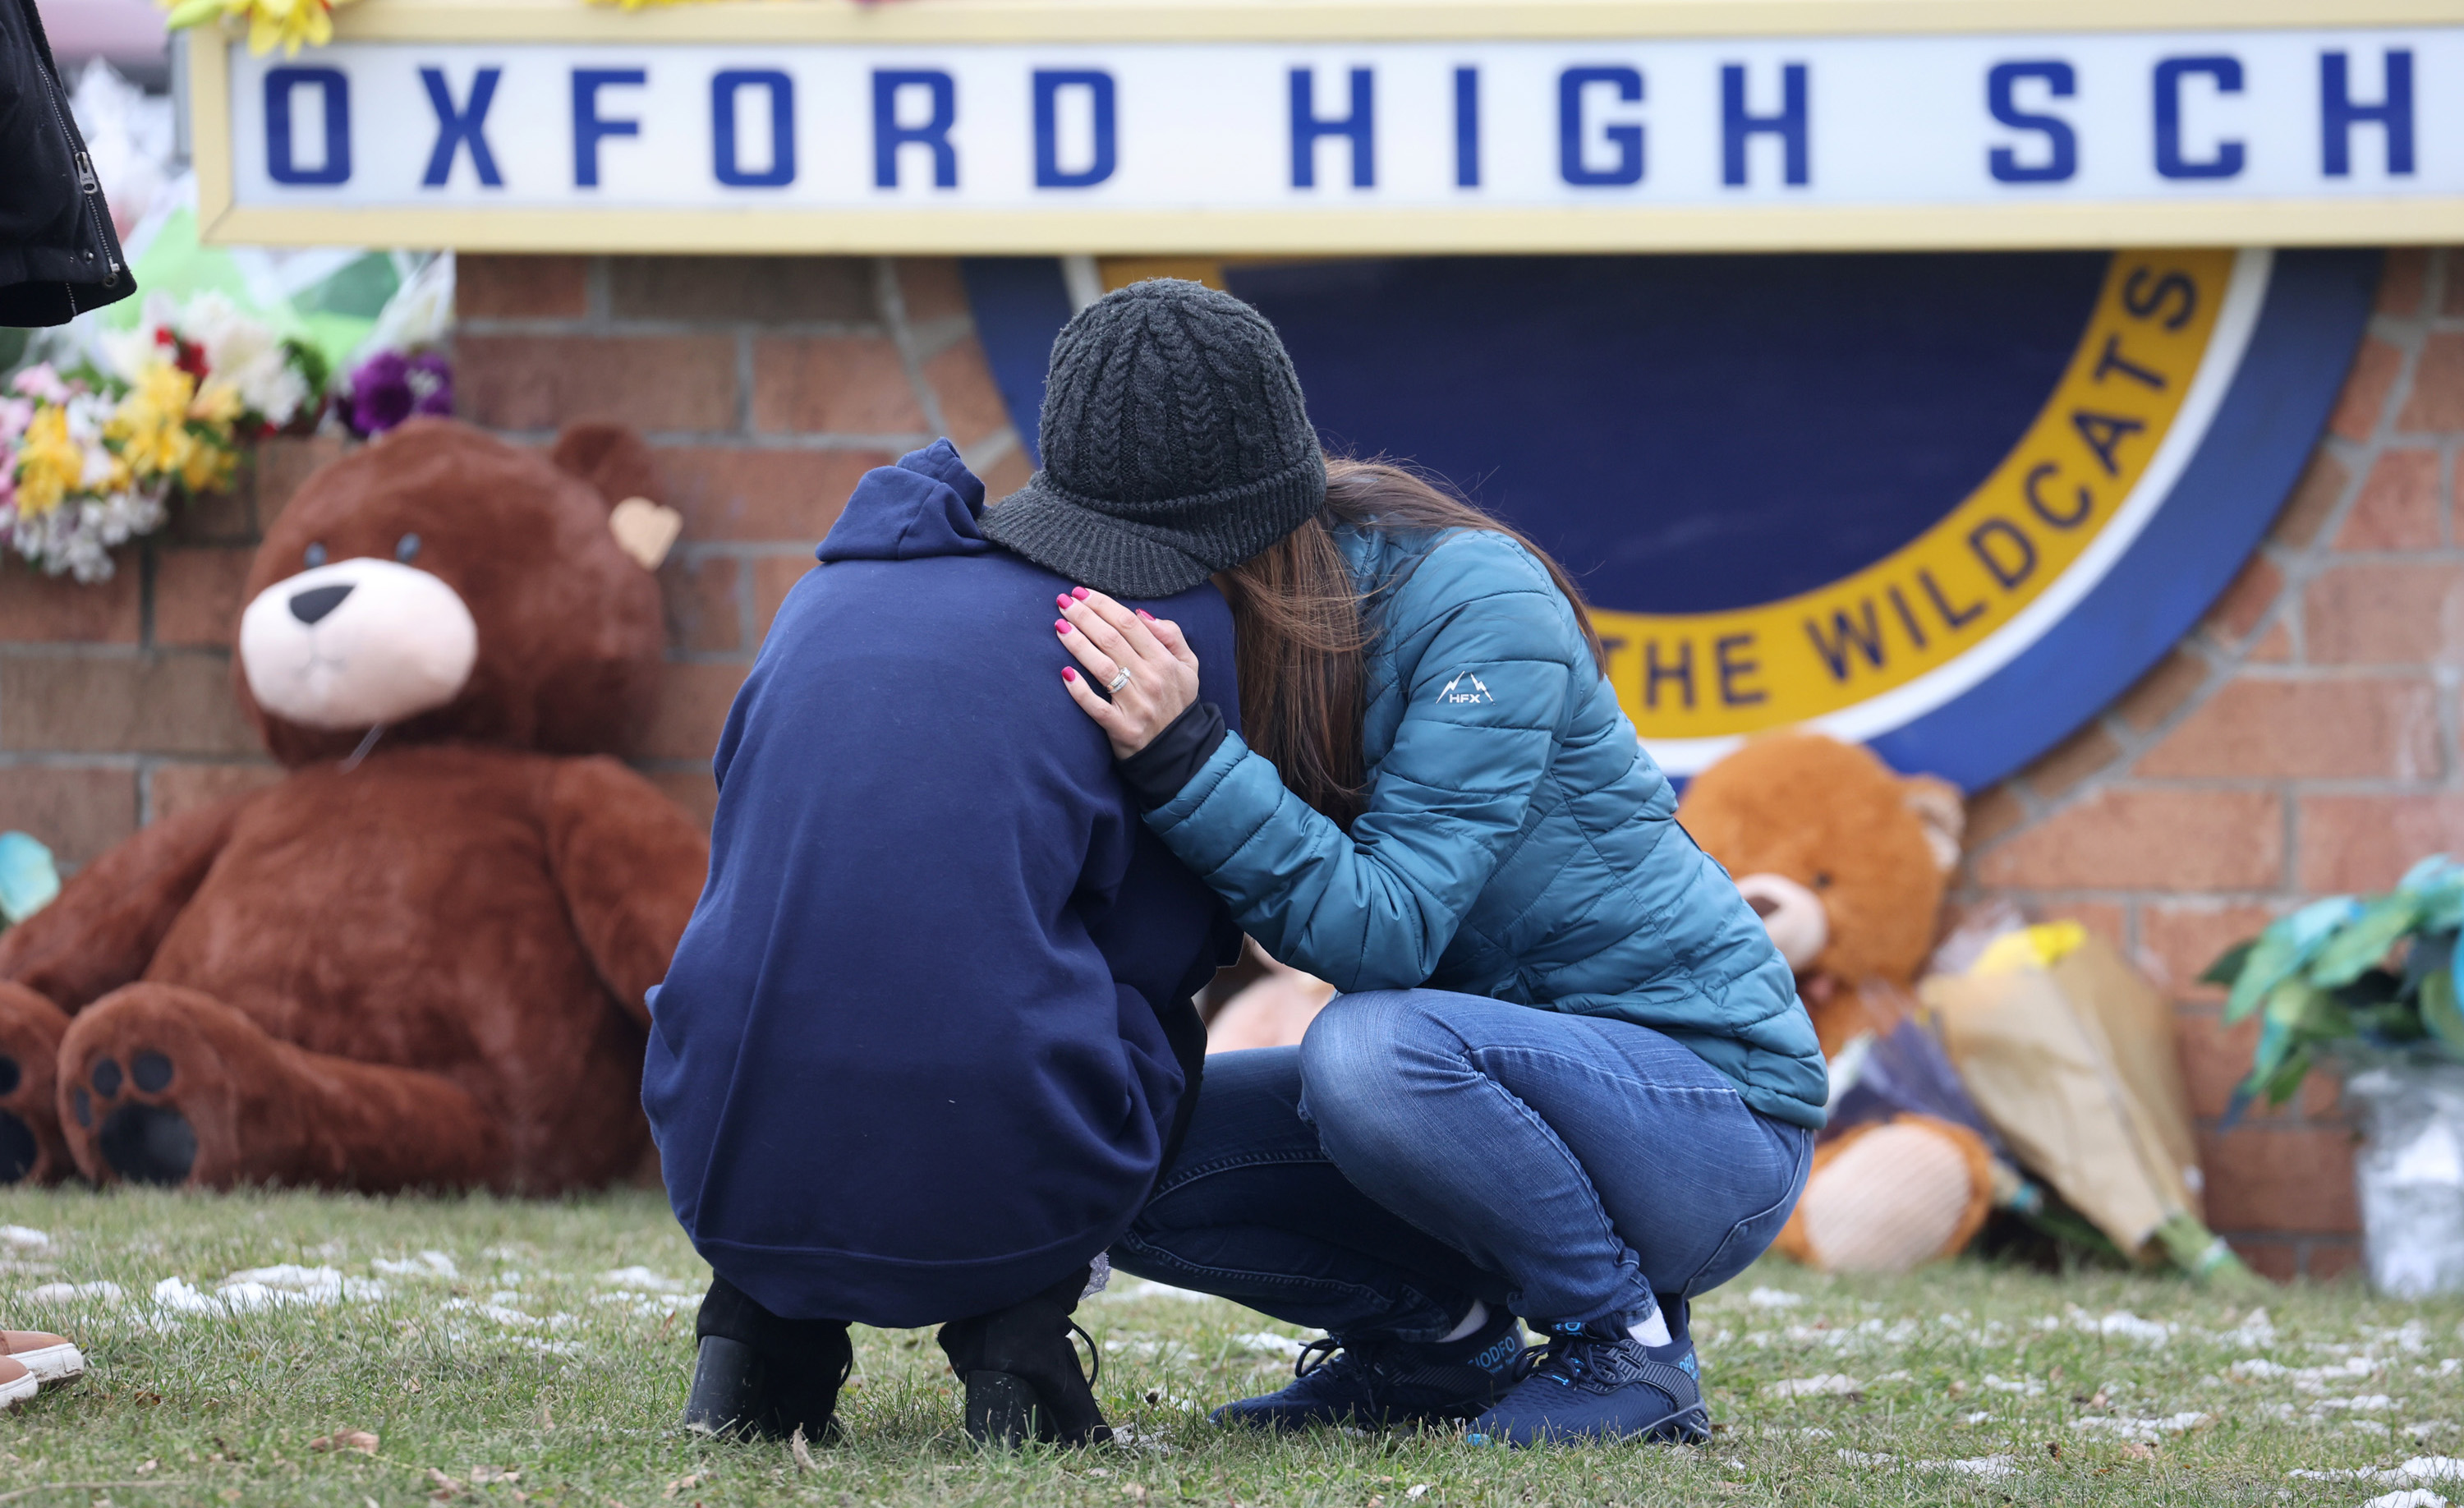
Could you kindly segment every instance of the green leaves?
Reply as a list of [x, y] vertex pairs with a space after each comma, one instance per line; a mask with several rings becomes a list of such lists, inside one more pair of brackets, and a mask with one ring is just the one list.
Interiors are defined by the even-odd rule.
[[2273, 923], [2257, 938], [2227, 951], [2201, 978], [2231, 987], [2224, 1018], [2233, 1024], [2257, 1016], [2261, 1024], [2251, 1070], [2238, 1097], [2289, 1100], [2327, 1048], [2357, 1039], [2384, 1049], [2433, 1047], [2464, 1061], [2464, 1002], [2459, 1002], [2453, 960], [2459, 928], [2464, 928], [2464, 866], [2438, 855], [2415, 864], [2394, 890], [2372, 898], [2343, 896], [2324, 898]]

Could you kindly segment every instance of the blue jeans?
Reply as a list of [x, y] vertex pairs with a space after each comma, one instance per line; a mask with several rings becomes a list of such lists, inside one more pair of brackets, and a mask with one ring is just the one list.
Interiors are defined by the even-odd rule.
[[1340, 1334], [1434, 1342], [1455, 1326], [1475, 1298], [1537, 1323], [1639, 1321], [1665, 1296], [1685, 1299], [1733, 1278], [1765, 1250], [1792, 1212], [1808, 1171], [1813, 1133], [1751, 1111], [1731, 1084], [1683, 1045], [1648, 1027], [1426, 989], [1344, 994], [1315, 1019], [1302, 1045], [1211, 1057], [1189, 1136], [1143, 1214], [1111, 1251], [1114, 1264], [1137, 1276], [1226, 1297], [1286, 1321]]

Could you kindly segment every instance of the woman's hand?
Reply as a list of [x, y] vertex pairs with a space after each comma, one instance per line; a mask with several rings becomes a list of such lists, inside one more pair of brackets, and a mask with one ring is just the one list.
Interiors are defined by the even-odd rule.
[[[1198, 700], [1199, 665], [1177, 624], [1137, 610], [1134, 614], [1106, 595], [1082, 587], [1056, 600], [1064, 617], [1053, 626], [1086, 672], [1064, 667], [1062, 674], [1067, 694], [1105, 731], [1116, 758], [1126, 758], [1143, 749]], [[1112, 688], [1109, 704], [1094, 687]]]

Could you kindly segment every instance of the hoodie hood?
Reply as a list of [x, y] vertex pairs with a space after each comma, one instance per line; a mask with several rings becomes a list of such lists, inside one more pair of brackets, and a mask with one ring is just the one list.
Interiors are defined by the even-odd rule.
[[945, 438], [902, 457], [894, 466], [876, 468], [864, 475], [815, 555], [823, 562], [856, 559], [894, 560], [993, 553], [1000, 548], [982, 536], [979, 524], [985, 506], [985, 485], [967, 470], [955, 447]]

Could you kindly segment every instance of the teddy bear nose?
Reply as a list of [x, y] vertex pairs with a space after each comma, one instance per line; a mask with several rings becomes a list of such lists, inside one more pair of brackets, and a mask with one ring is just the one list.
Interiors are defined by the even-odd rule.
[[1747, 897], [1749, 906], [1758, 917], [1768, 917], [1779, 908], [1777, 901], [1768, 895], [1756, 893]]
[[292, 615], [304, 624], [314, 624], [332, 612], [354, 589], [354, 585], [345, 583], [304, 590], [289, 598], [288, 608]]

